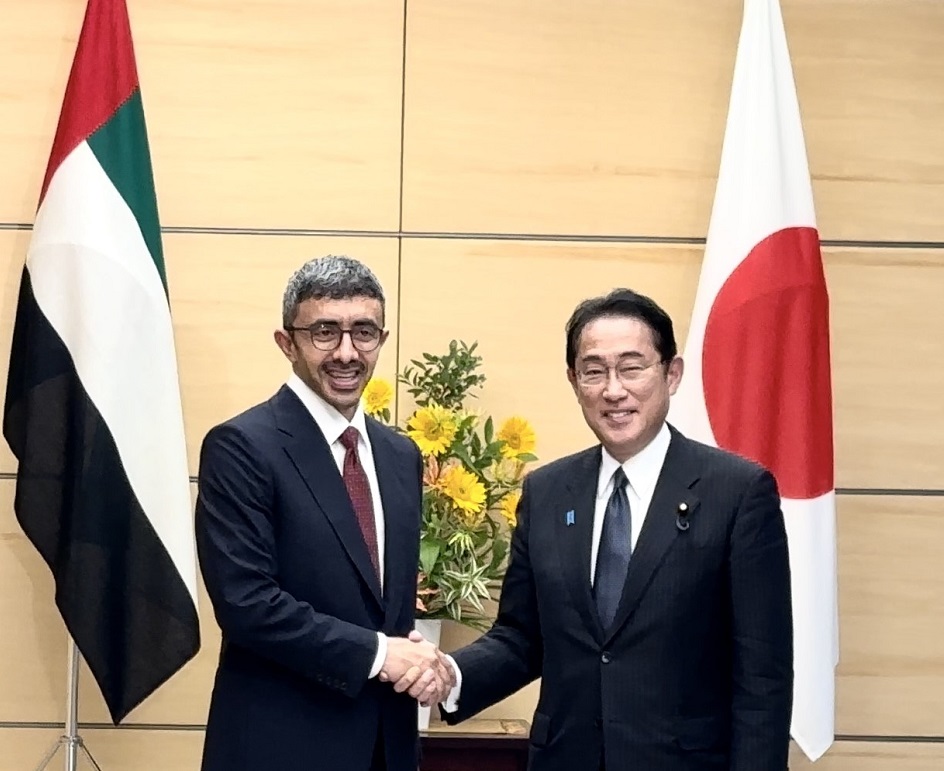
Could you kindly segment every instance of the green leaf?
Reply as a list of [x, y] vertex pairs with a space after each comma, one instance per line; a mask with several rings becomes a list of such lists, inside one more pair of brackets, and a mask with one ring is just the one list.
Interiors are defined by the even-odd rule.
[[493, 442], [493, 438], [494, 426], [493, 420], [491, 416], [489, 416], [484, 426], [484, 438], [487, 445], [491, 446]]
[[496, 539], [493, 546], [493, 554], [492, 561], [490, 565], [490, 571], [495, 571], [501, 566], [508, 552], [509, 546], [507, 541], [503, 539]]
[[537, 456], [531, 453], [522, 453], [517, 456], [517, 459], [523, 462], [532, 462], [538, 460]]
[[453, 454], [469, 469], [475, 469], [476, 467], [463, 446], [457, 444], [452, 447]]
[[[501, 455], [501, 450], [506, 444], [505, 440], [498, 439], [500, 440], [490, 441], [484, 451], [485, 454], [496, 458]], [[486, 442], [487, 441], [487, 434], [486, 437]]]
[[430, 575], [441, 552], [441, 548], [440, 544], [430, 540], [422, 539], [420, 545], [419, 561], [421, 569], [425, 574]]

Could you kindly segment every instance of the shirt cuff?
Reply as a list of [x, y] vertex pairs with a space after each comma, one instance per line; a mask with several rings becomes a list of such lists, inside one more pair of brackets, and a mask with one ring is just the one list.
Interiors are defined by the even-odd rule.
[[462, 674], [454, 659], [448, 654], [444, 654], [454, 671], [456, 679], [456, 684], [450, 692], [445, 701], [440, 702], [445, 712], [452, 713], [457, 711], [462, 683]]
[[383, 633], [377, 632], [378, 642], [378, 646], [374, 661], [369, 672], [368, 679], [374, 678], [378, 676], [381, 670], [386, 657], [388, 644], [387, 637]]

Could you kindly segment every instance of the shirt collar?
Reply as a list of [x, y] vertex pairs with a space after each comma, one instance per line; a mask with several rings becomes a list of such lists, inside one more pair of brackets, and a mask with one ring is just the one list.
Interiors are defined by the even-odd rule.
[[601, 498], [609, 495], [612, 477], [617, 468], [621, 465], [631, 487], [642, 498], [651, 497], [653, 493], [663, 466], [671, 439], [671, 434], [667, 424], [665, 422], [654, 439], [639, 452], [621, 464], [603, 447], [597, 491], [597, 497]]
[[370, 443], [366, 428], [366, 420], [362, 405], [359, 403], [350, 422], [332, 406], [316, 393], [293, 372], [285, 384], [297, 395], [316, 423], [330, 446], [339, 440], [341, 435], [348, 427], [352, 426], [358, 430], [360, 439], [369, 449]]

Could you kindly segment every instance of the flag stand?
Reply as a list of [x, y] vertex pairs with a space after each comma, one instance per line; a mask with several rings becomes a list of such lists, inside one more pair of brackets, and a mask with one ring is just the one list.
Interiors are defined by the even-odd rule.
[[80, 749], [97, 771], [101, 769], [85, 745], [83, 740], [78, 733], [78, 702], [79, 650], [74, 640], [70, 638], [68, 697], [66, 708], [65, 732], [49, 750], [35, 771], [43, 771], [53, 759], [60, 747], [65, 747], [65, 771], [78, 771], [78, 757]]

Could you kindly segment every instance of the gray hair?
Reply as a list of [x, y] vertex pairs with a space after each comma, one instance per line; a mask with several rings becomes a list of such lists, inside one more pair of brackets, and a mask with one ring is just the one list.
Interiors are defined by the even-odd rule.
[[348, 256], [328, 255], [310, 260], [300, 267], [289, 279], [283, 297], [282, 313], [284, 326], [290, 326], [297, 315], [300, 304], [309, 299], [345, 299], [355, 297], [366, 297], [379, 300], [383, 317], [385, 310], [385, 300], [382, 287], [374, 273], [364, 264]]

